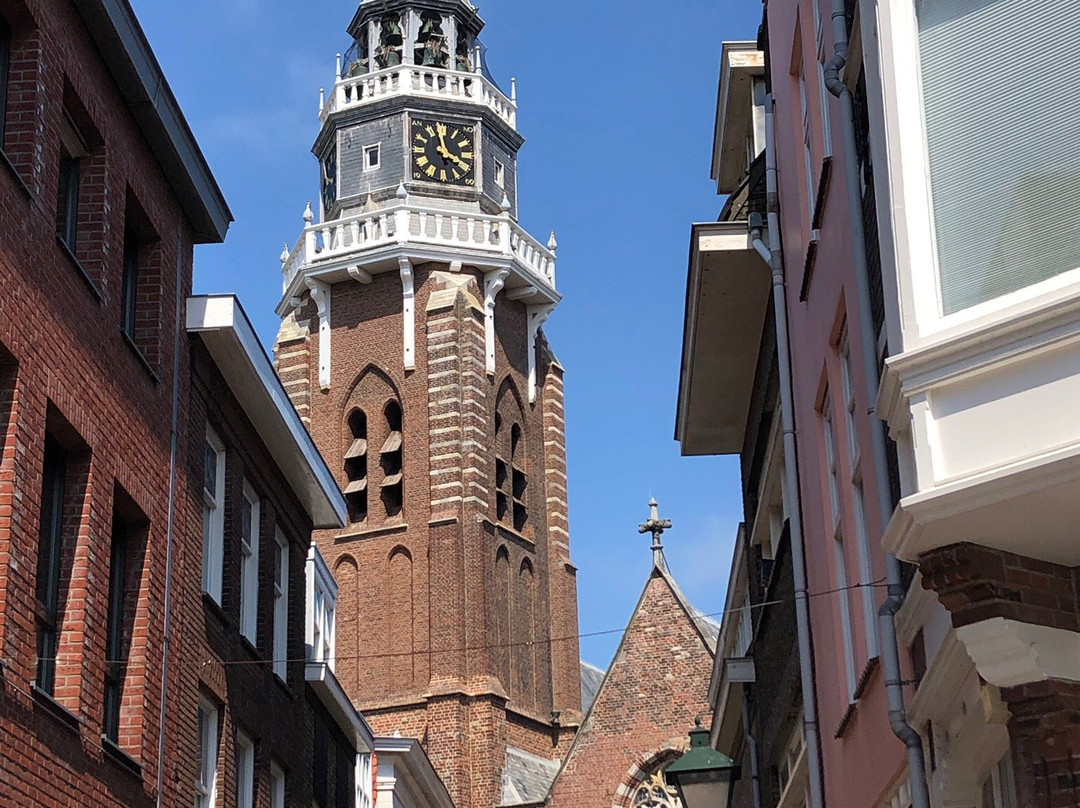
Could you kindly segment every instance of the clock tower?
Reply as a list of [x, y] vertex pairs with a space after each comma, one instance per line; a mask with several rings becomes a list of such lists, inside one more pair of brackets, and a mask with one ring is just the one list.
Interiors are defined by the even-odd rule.
[[319, 167], [320, 203], [305, 210], [301, 238], [282, 253], [283, 291], [275, 356], [281, 380], [342, 487], [349, 507], [348, 527], [319, 536], [319, 546], [337, 581], [336, 677], [379, 734], [419, 738], [459, 808], [490, 808], [536, 801], [521, 773], [555, 772], [582, 718], [575, 573], [569, 554], [562, 370], [543, 335], [542, 326], [557, 305], [554, 233], [545, 245], [518, 224], [517, 156], [523, 141], [517, 130], [516, 91], [503, 92], [488, 71], [479, 37], [484, 23], [469, 0], [364, 0], [348, 28], [353, 45], [337, 62], [335, 81], [320, 97], [320, 131], [313, 149]]

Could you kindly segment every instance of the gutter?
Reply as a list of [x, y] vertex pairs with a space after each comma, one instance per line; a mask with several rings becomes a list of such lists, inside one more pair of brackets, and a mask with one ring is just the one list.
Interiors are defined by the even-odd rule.
[[[825, 66], [825, 83], [831, 94], [838, 98], [841, 111], [847, 199], [851, 229], [861, 353], [868, 400], [872, 407], [879, 394], [880, 372], [877, 356], [877, 336], [874, 332], [869, 275], [866, 254], [866, 237], [861, 212], [862, 199], [857, 170], [858, 161], [852, 92], [840, 75], [848, 56], [848, 38], [845, 0], [831, 0], [835, 55]], [[895, 618], [905, 601], [900, 562], [892, 553], [886, 556], [887, 587], [888, 597], [879, 610], [879, 628], [890, 727], [907, 749], [910, 792], [913, 808], [930, 808], [922, 738], [907, 721]], [[869, 420], [872, 439], [872, 463], [883, 535], [887, 530], [894, 510], [889, 479], [885, 423], [871, 412]]]
[[801, 518], [801, 498], [798, 480], [796, 436], [784, 264], [781, 246], [774, 113], [774, 98], [770, 92], [765, 101], [767, 210], [768, 220], [768, 246], [762, 239], [763, 222], [760, 214], [751, 215], [750, 236], [754, 247], [762, 258], [767, 261], [771, 271], [780, 382], [781, 418], [784, 460], [784, 505], [788, 515], [795, 591], [795, 603], [803, 712], [803, 723], [809, 773], [810, 808], [824, 808], [823, 779], [810, 621], [804, 540]]

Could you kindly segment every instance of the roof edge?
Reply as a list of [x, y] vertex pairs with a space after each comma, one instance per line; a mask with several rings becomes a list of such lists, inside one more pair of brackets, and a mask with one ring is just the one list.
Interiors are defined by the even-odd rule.
[[149, 144], [194, 230], [196, 243], [222, 243], [234, 218], [139, 22], [128, 0], [73, 0], [75, 5], [136, 122]]

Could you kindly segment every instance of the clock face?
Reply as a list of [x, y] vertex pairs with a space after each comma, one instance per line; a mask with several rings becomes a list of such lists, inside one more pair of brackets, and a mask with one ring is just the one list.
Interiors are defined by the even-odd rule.
[[322, 184], [323, 206], [324, 212], [329, 212], [337, 200], [337, 150], [335, 146], [329, 153], [322, 162]]
[[413, 118], [411, 143], [412, 157], [412, 179], [472, 187], [476, 185], [475, 170], [475, 126], [465, 125]]

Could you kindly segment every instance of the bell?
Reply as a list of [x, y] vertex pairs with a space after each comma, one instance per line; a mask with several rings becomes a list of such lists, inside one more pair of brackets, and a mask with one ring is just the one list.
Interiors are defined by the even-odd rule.
[[364, 75], [369, 72], [368, 64], [366, 59], [362, 58], [353, 62], [348, 71], [348, 77], [351, 78]]
[[399, 66], [402, 62], [401, 54], [399, 50], [393, 49], [388, 52], [386, 56], [386, 67], [392, 67]]
[[429, 18], [425, 20], [420, 32], [420, 38], [423, 39], [440, 32], [440, 26], [438, 21], [434, 19]]
[[401, 37], [403, 32], [399, 18], [391, 17], [383, 21], [384, 35], [387, 37]]

